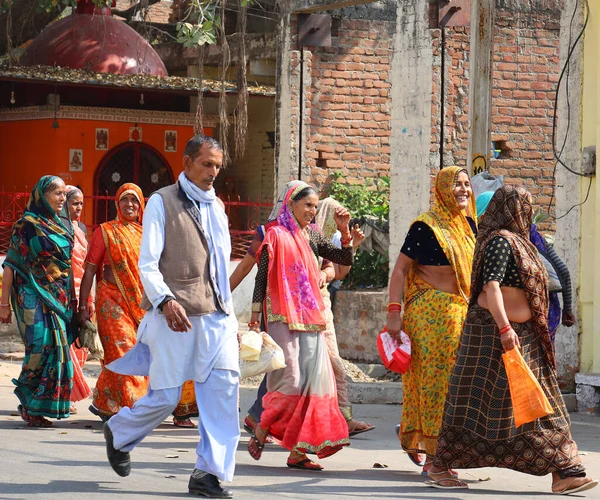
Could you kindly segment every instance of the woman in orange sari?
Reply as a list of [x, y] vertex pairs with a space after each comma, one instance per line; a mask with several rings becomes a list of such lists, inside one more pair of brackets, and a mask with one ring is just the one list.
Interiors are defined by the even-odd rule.
[[132, 407], [137, 400], [146, 394], [148, 386], [146, 377], [121, 375], [106, 369], [106, 365], [121, 357], [132, 348], [136, 341], [136, 331], [145, 311], [140, 308], [143, 290], [139, 275], [138, 264], [142, 233], [141, 223], [144, 207], [144, 198], [141, 189], [133, 183], [126, 183], [119, 188], [116, 195], [117, 219], [101, 224], [94, 232], [86, 259], [86, 265], [80, 291], [79, 321], [82, 323], [90, 317], [87, 303], [94, 276], [98, 277], [96, 309], [99, 336], [105, 352], [101, 373], [94, 390], [94, 396], [90, 411], [105, 421], [124, 407]]
[[[80, 222], [80, 218], [83, 207], [84, 198], [81, 190], [74, 186], [66, 185], [66, 202], [74, 233], [74, 243], [71, 258], [72, 273], [75, 295], [79, 300], [79, 292], [84, 271], [85, 260], [87, 252], [88, 243], [84, 225]], [[77, 348], [75, 344], [71, 344], [70, 349], [71, 358], [73, 362], [73, 385], [70, 398], [71, 402], [70, 413], [76, 415], [78, 411], [75, 403], [88, 398], [93, 394], [85, 379], [82, 369], [88, 356], [88, 350], [85, 348]], [[90, 310], [93, 306], [93, 298], [91, 294], [86, 304]]]

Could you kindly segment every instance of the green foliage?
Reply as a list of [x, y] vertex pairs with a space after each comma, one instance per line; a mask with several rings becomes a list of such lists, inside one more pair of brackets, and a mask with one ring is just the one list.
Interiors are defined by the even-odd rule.
[[328, 191], [330, 195], [338, 201], [351, 212], [352, 217], [360, 217], [368, 215], [374, 216], [378, 218], [380, 223], [389, 219], [389, 196], [390, 178], [385, 176], [379, 177], [371, 182], [366, 182], [360, 185], [350, 185], [339, 182], [343, 177], [342, 172], [335, 172]]
[[[389, 195], [390, 181], [389, 177], [381, 177], [361, 185], [349, 185], [341, 182], [343, 174], [337, 171], [333, 176], [333, 180], [329, 186], [328, 193], [350, 211], [352, 218], [367, 216], [373, 216], [377, 218], [381, 227], [389, 221]], [[370, 288], [382, 288], [387, 286], [388, 280], [389, 258], [387, 254], [383, 255], [376, 252], [370, 253], [359, 249], [356, 254], [353, 265], [349, 273], [343, 281], [343, 288], [349, 289]]]

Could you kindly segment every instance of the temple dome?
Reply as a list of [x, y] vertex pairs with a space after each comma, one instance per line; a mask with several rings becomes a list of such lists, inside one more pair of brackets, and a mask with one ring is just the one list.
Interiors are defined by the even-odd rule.
[[151, 45], [126, 23], [109, 15], [75, 13], [51, 24], [27, 47], [19, 62], [21, 65], [28, 66], [41, 65], [66, 67], [104, 73], [123, 74], [148, 74], [158, 76], [167, 76], [166, 66]]

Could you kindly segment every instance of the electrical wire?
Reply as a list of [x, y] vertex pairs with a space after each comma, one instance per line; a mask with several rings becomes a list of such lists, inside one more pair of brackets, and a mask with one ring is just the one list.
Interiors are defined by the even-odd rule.
[[[561, 71], [557, 84], [554, 101], [554, 110], [552, 126], [552, 148], [554, 157], [556, 161], [553, 172], [554, 183], [553, 184], [552, 194], [547, 211], [548, 215], [555, 197], [555, 179], [558, 166], [559, 164], [569, 172], [580, 177], [588, 177], [588, 175], [574, 170], [565, 163], [561, 158], [566, 145], [571, 121], [571, 107], [569, 89], [570, 63], [572, 56], [586, 29], [589, 19], [589, 5], [588, 0], [584, 0], [586, 14], [582, 28], [580, 32], [571, 46], [572, 37], [573, 23], [579, 7], [579, 0], [577, 0], [574, 8], [569, 27], [569, 49], [565, 63]], [[559, 152], [557, 152], [556, 145], [557, 114], [558, 106], [558, 100], [561, 83], [566, 72], [567, 78], [565, 85], [567, 109], [567, 124], [562, 145]], [[590, 182], [585, 199], [581, 203], [574, 205], [564, 214], [555, 220], [558, 220], [564, 217], [577, 207], [583, 205], [587, 200], [589, 196], [592, 180], [590, 177]]]
[[559, 217], [558, 217], [554, 220], [559, 220], [565, 217], [574, 209], [578, 207], [583, 205], [587, 200], [589, 196], [591, 188], [593, 178], [591, 176], [590, 179], [586, 195], [583, 201], [582, 202], [572, 206], [567, 212]]

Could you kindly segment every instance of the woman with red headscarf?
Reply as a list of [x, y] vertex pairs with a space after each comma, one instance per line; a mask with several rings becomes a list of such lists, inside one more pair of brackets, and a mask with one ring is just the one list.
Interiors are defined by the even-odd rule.
[[146, 394], [148, 386], [147, 377], [120, 375], [106, 369], [106, 365], [122, 356], [132, 348], [136, 341], [137, 328], [144, 314], [144, 310], [140, 306], [143, 293], [138, 267], [142, 233], [141, 223], [145, 204], [142, 190], [134, 183], [126, 183], [119, 188], [116, 195], [117, 219], [102, 224], [95, 230], [88, 251], [85, 270], [80, 289], [79, 321], [83, 324], [90, 316], [87, 304], [94, 276], [98, 278], [96, 305], [96, 311], [99, 335], [105, 352], [102, 370], [94, 390], [94, 398], [89, 410], [105, 421], [124, 407], [132, 407], [137, 400]]

